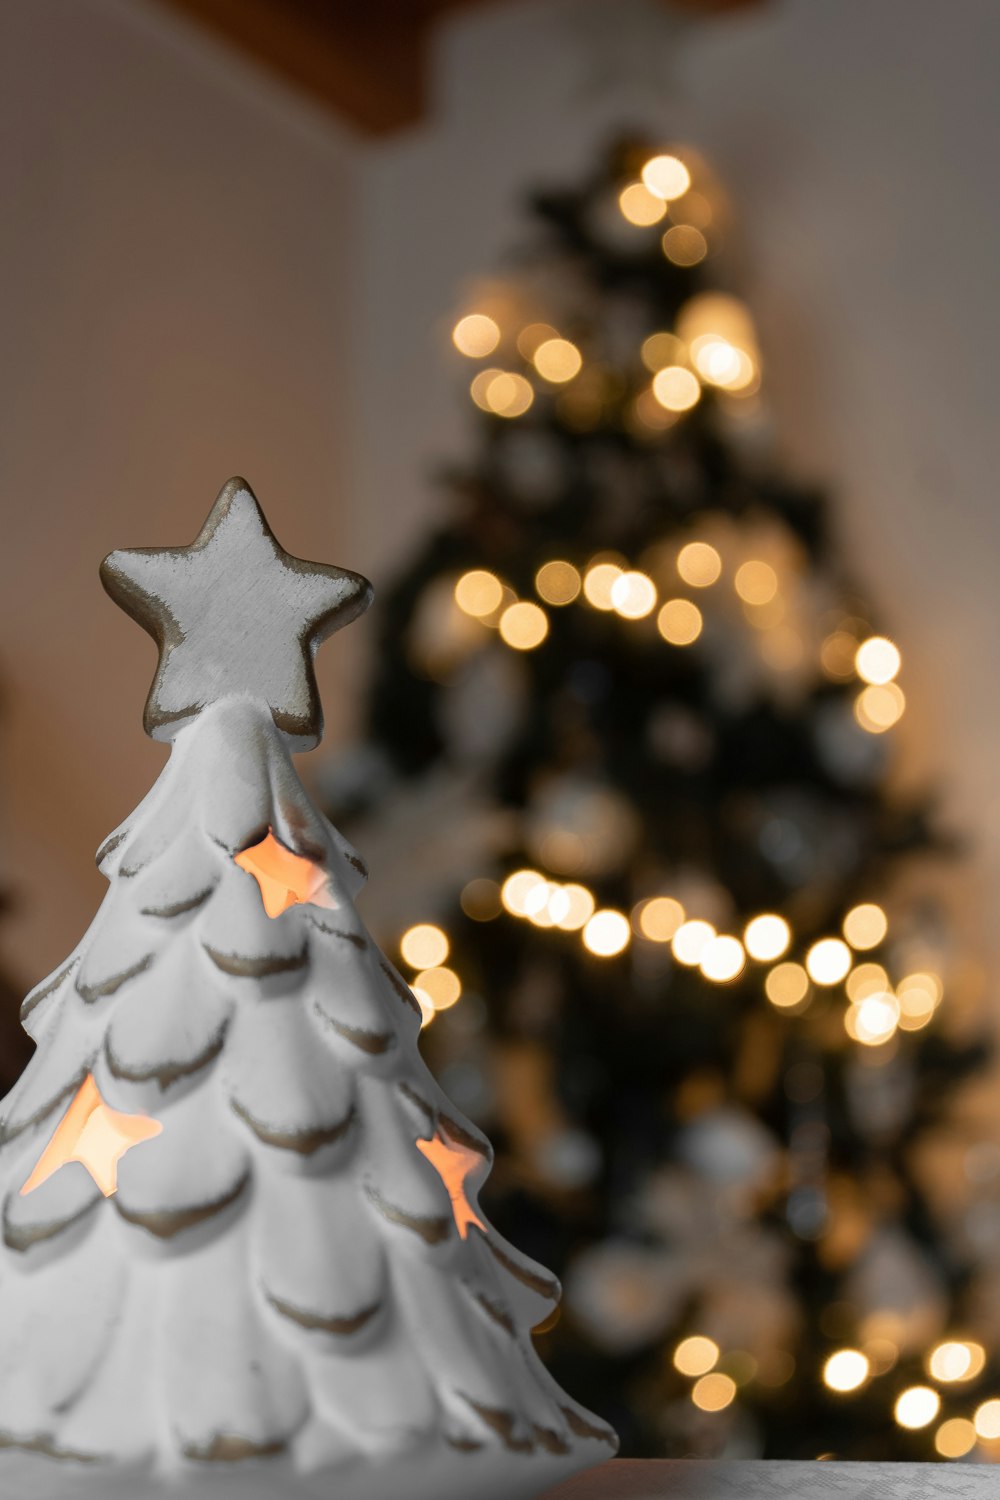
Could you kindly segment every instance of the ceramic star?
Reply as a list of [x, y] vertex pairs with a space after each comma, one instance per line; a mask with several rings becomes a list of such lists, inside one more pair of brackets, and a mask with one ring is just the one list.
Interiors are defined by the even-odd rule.
[[170, 740], [177, 728], [207, 705], [225, 696], [248, 696], [268, 703], [276, 724], [302, 749], [316, 745], [322, 733], [322, 715], [311, 661], [321, 641], [362, 613], [371, 601], [372, 587], [360, 574], [292, 557], [279, 546], [246, 480], [234, 477], [223, 487], [194, 543], [182, 548], [125, 549], [112, 552], [101, 565], [101, 579], [109, 595], [157, 641], [160, 660], [144, 711], [144, 726], [153, 739]]
[[234, 862], [257, 880], [266, 914], [272, 918], [280, 915], [291, 906], [300, 903], [331, 907], [335, 904], [326, 889], [326, 873], [322, 867], [288, 849], [269, 830], [264, 840], [234, 856]]
[[134, 1145], [161, 1134], [163, 1123], [148, 1117], [116, 1111], [103, 1102], [93, 1077], [89, 1073], [65, 1113], [31, 1174], [21, 1190], [22, 1197], [39, 1186], [68, 1161], [78, 1161], [86, 1168], [106, 1198], [117, 1191], [117, 1163]]
[[456, 1225], [462, 1239], [467, 1238], [469, 1226], [474, 1225], [485, 1232], [485, 1225], [470, 1205], [465, 1190], [465, 1181], [470, 1172], [484, 1160], [481, 1154], [458, 1143], [437, 1136], [429, 1140], [418, 1140], [416, 1144], [421, 1153], [427, 1158], [439, 1173], [451, 1199]]

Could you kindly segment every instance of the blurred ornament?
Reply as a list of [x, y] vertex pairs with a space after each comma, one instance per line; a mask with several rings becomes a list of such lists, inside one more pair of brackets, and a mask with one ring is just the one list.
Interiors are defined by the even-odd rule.
[[845, 1064], [845, 1083], [848, 1106], [859, 1131], [871, 1141], [896, 1139], [910, 1121], [916, 1098], [916, 1082], [911, 1061], [907, 1056], [897, 1054], [878, 1066], [872, 1066], [867, 1058], [854, 1058]]
[[708, 1181], [719, 1187], [738, 1187], [751, 1191], [763, 1186], [773, 1175], [781, 1158], [778, 1143], [757, 1117], [734, 1106], [726, 1106], [702, 1116], [681, 1132], [677, 1147], [678, 1159]]
[[383, 748], [371, 741], [344, 747], [335, 755], [321, 762], [317, 772], [317, 783], [322, 799], [342, 817], [358, 815], [389, 794], [395, 778], [394, 768]]
[[585, 1250], [571, 1261], [565, 1281], [565, 1305], [591, 1340], [612, 1356], [628, 1355], [661, 1338], [676, 1319], [686, 1292], [687, 1277], [680, 1259], [661, 1249], [655, 1249], [622, 1239], [608, 1239]]
[[567, 774], [546, 780], [534, 794], [526, 817], [525, 836], [528, 851], [546, 868], [563, 875], [604, 875], [621, 868], [630, 857], [639, 831], [635, 812], [628, 800], [615, 790], [587, 777]]
[[814, 719], [814, 735], [817, 752], [824, 768], [832, 778], [844, 785], [870, 785], [881, 775], [885, 764], [885, 746], [880, 738], [866, 733], [858, 725], [850, 703], [841, 698], [826, 699], [816, 708]]
[[521, 727], [527, 697], [523, 666], [516, 655], [492, 645], [475, 654], [459, 665], [450, 678], [439, 709], [439, 726], [451, 756], [458, 762], [478, 762], [501, 752]]
[[559, 444], [549, 432], [522, 426], [516, 426], [504, 434], [504, 442], [497, 447], [496, 458], [499, 475], [518, 507], [527, 510], [540, 509], [558, 499], [565, 484], [564, 456]]
[[820, 879], [831, 880], [845, 879], [857, 863], [860, 852], [857, 830], [841, 807], [823, 802], [819, 796], [792, 787], [764, 794], [758, 810], [758, 846], [764, 859], [778, 872], [790, 887]]
[[568, 1127], [545, 1136], [538, 1142], [535, 1152], [535, 1166], [540, 1175], [558, 1189], [575, 1190], [589, 1185], [600, 1173], [602, 1162], [600, 1147], [591, 1135], [580, 1129]]
[[710, 720], [684, 705], [665, 701], [652, 706], [647, 725], [647, 740], [652, 753], [661, 763], [674, 766], [687, 772], [696, 772], [705, 768], [711, 758], [715, 741]]
[[432, 581], [420, 596], [407, 636], [408, 655], [419, 672], [437, 681], [446, 680], [457, 665], [485, 644], [490, 638], [484, 626], [460, 607], [455, 597], [454, 580], [443, 576]]
[[922, 1352], [931, 1341], [943, 1331], [947, 1305], [943, 1285], [934, 1268], [910, 1236], [901, 1228], [887, 1226], [876, 1230], [845, 1283], [844, 1294], [869, 1320], [876, 1314], [884, 1325], [893, 1327], [892, 1337], [902, 1353]]
[[[441, 767], [419, 779], [396, 785], [351, 831], [375, 868], [391, 869], [399, 847], [418, 850], [421, 864], [421, 920], [442, 910], [455, 892], [495, 863], [497, 853], [510, 843], [517, 826], [513, 818], [483, 794], [472, 771], [459, 773], [452, 767]], [[400, 933], [412, 925], [415, 916], [413, 891], [406, 881], [374, 882], [365, 895], [365, 921], [387, 946], [395, 944]]]

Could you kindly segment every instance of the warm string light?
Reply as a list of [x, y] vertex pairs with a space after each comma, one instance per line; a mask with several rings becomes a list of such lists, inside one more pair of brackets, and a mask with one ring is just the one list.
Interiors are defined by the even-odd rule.
[[986, 1352], [982, 1345], [975, 1341], [949, 1340], [939, 1344], [931, 1351], [927, 1361], [928, 1374], [940, 1383], [958, 1383], [976, 1378], [983, 1370], [986, 1360]]
[[[641, 357], [654, 378], [633, 409], [640, 424], [656, 430], [690, 411], [700, 401], [703, 385], [737, 397], [754, 393], [759, 384], [759, 360], [753, 323], [745, 307], [733, 297], [716, 293], [703, 293], [689, 299], [681, 311], [676, 332], [657, 332], [644, 339]], [[678, 267], [691, 267], [702, 261], [710, 249], [704, 230], [712, 220], [711, 206], [697, 194], [690, 194], [691, 173], [679, 156], [662, 153], [645, 162], [640, 181], [625, 184], [619, 195], [619, 208], [627, 221], [641, 228], [660, 223], [670, 207], [689, 198], [690, 210], [665, 230], [661, 240], [664, 256]], [[533, 322], [520, 330], [514, 340], [518, 352], [548, 386], [563, 386], [576, 379], [585, 364], [580, 348], [551, 325]], [[517, 370], [496, 366], [479, 370], [469, 386], [472, 399], [482, 410], [502, 419], [517, 419], [531, 409], [536, 393], [531, 380]], [[504, 336], [498, 321], [484, 312], [472, 312], [458, 319], [451, 332], [455, 348], [468, 359], [481, 360], [498, 351]], [[644, 397], [648, 396], [666, 420], [661, 422]], [[876, 702], [872, 722], [888, 710]]]
[[718, 1371], [714, 1371], [699, 1378], [692, 1389], [691, 1398], [694, 1404], [700, 1409], [707, 1412], [715, 1412], [720, 1411], [731, 1405], [737, 1393], [737, 1386], [731, 1376]]
[[[822, 1382], [831, 1392], [848, 1397], [863, 1388], [871, 1378], [885, 1373], [895, 1365], [898, 1350], [885, 1339], [875, 1339], [866, 1344], [864, 1349], [841, 1348], [829, 1356], [822, 1369]], [[971, 1416], [951, 1416], [939, 1424], [933, 1434], [933, 1447], [942, 1458], [959, 1459], [970, 1453], [978, 1441], [993, 1442], [1000, 1438], [1000, 1399], [992, 1397], [978, 1404]], [[987, 1356], [984, 1346], [975, 1340], [951, 1338], [938, 1343], [928, 1352], [925, 1362], [929, 1377], [940, 1385], [956, 1385], [976, 1379], [985, 1368]], [[941, 1396], [931, 1385], [911, 1385], [898, 1392], [893, 1403], [893, 1417], [900, 1427], [916, 1433], [928, 1428], [941, 1416]]]
[[[658, 587], [649, 573], [632, 567], [618, 554], [596, 554], [582, 568], [565, 559], [553, 559], [536, 569], [534, 588], [542, 602], [558, 609], [580, 600], [599, 612], [614, 614], [627, 621], [639, 621], [654, 615], [658, 633], [671, 647], [690, 647], [704, 630], [704, 615], [693, 599], [677, 596], [660, 602]], [[455, 601], [467, 615], [499, 630], [501, 638], [514, 649], [532, 650], [543, 642], [549, 633], [549, 621], [538, 605], [521, 600], [492, 573], [475, 568], [462, 575], [455, 584]], [[692, 590], [706, 591], [722, 577], [724, 563], [717, 548], [700, 539], [683, 543], [675, 556], [678, 578]], [[760, 559], [751, 559], [737, 567], [734, 584], [747, 609], [761, 610], [775, 598], [779, 586], [776, 571]]]
[[417, 971], [409, 985], [421, 1009], [422, 1027], [429, 1025], [438, 1013], [455, 1005], [462, 995], [461, 980], [455, 971], [444, 964], [450, 953], [450, 941], [442, 928], [432, 923], [419, 923], [408, 928], [399, 939], [399, 950], [403, 960], [410, 968]]
[[673, 1352], [672, 1361], [679, 1373], [693, 1377], [698, 1377], [711, 1371], [719, 1360], [721, 1351], [717, 1343], [710, 1338], [700, 1335], [693, 1335], [682, 1339]]
[[[902, 660], [900, 650], [888, 637], [872, 636], [857, 644], [851, 641], [854, 647], [851, 668], [863, 685], [854, 700], [854, 716], [860, 727], [870, 734], [882, 734], [899, 722], [905, 710], [906, 702], [903, 691], [895, 680], [901, 670]], [[833, 636], [824, 645], [824, 652], [828, 652]], [[838, 671], [830, 675], [840, 675], [838, 658]]]
[[[625, 952], [634, 935], [650, 943], [669, 945], [673, 959], [682, 967], [697, 969], [708, 983], [727, 984], [741, 977], [749, 961], [769, 966], [763, 981], [764, 996], [777, 1010], [801, 1011], [813, 987], [830, 990], [843, 981], [848, 1004], [842, 1018], [849, 1039], [867, 1048], [884, 1046], [899, 1030], [917, 1030], [928, 1024], [941, 1001], [943, 989], [939, 976], [924, 971], [905, 975], [893, 990], [884, 966], [867, 960], [853, 966], [851, 947], [839, 938], [821, 938], [809, 946], [803, 963], [783, 958], [794, 940], [790, 924], [777, 913], [763, 912], [745, 922], [742, 938], [718, 931], [708, 920], [688, 915], [682, 903], [668, 893], [640, 899], [629, 915], [610, 908], [598, 909], [595, 896], [583, 884], [555, 882], [535, 869], [521, 869], [508, 876], [502, 887], [489, 880], [472, 881], [462, 893], [461, 906], [474, 921], [492, 920], [502, 909], [539, 927], [580, 933], [583, 947], [596, 958], [614, 958]], [[862, 903], [848, 911], [843, 927], [859, 950], [885, 938], [889, 926], [883, 910], [877, 903]], [[421, 969], [440, 967], [448, 952], [432, 936], [429, 947], [414, 948], [404, 956]], [[441, 991], [434, 991], [435, 1009], [446, 1008], [438, 998]]]
[[457, 350], [466, 357], [476, 359], [485, 357], [494, 351], [499, 344], [502, 332], [494, 319], [484, 314], [470, 314], [459, 319], [452, 331], [452, 340]]
[[686, 268], [698, 264], [706, 257], [709, 248], [707, 239], [701, 230], [690, 224], [675, 224], [662, 235], [661, 244], [664, 254], [669, 261], [678, 266]]
[[724, 1362], [730, 1369], [718, 1368], [722, 1357], [719, 1345], [712, 1338], [696, 1334], [682, 1339], [673, 1350], [672, 1363], [678, 1373], [694, 1380], [689, 1394], [692, 1403], [703, 1412], [712, 1413], [722, 1411], [732, 1404], [738, 1392], [737, 1376], [744, 1380], [757, 1365], [746, 1356], [738, 1354], [726, 1355]]
[[837, 1351], [826, 1360], [822, 1373], [822, 1379], [827, 1388], [839, 1393], [853, 1392], [861, 1388], [867, 1381], [871, 1372], [870, 1360], [861, 1350], [846, 1348]]
[[940, 1396], [933, 1388], [926, 1386], [913, 1386], [905, 1390], [898, 1396], [894, 1406], [894, 1416], [898, 1425], [909, 1430], [918, 1430], [927, 1426], [935, 1419], [940, 1409]]
[[558, 607], [563, 607], [575, 601], [579, 596], [582, 586], [581, 576], [576, 567], [570, 563], [562, 560], [552, 560], [539, 568], [535, 576], [535, 586], [538, 594], [546, 603]]
[[[517, 350], [533, 367], [536, 374], [550, 386], [563, 386], [574, 380], [583, 367], [583, 357], [579, 348], [548, 324], [531, 324], [520, 330], [516, 339]], [[483, 410], [497, 417], [515, 419], [525, 414], [533, 404], [536, 392], [531, 382], [522, 372], [495, 366], [482, 369], [473, 377], [469, 387], [472, 400]], [[452, 330], [452, 340], [457, 350], [468, 358], [478, 360], [495, 353], [501, 342], [501, 329], [496, 320], [483, 313], [473, 313], [460, 318]], [[653, 199], [659, 206], [663, 210], [662, 201]]]

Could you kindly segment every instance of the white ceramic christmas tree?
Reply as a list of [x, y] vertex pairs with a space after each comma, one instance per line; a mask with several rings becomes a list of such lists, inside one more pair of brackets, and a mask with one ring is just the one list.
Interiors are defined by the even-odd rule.
[[366, 876], [361, 860], [310, 802], [288, 753], [317, 743], [322, 725], [311, 661], [319, 641], [368, 607], [371, 586], [357, 574], [292, 558], [276, 543], [246, 482], [235, 478], [223, 489], [195, 543], [185, 548], [113, 552], [101, 569], [108, 593], [157, 639], [161, 657], [144, 716], [149, 734], [172, 742], [171, 759], [150, 793], [97, 855], [111, 888], [92, 926], [67, 964], [26, 998], [22, 1017], [39, 1050], [1, 1110], [0, 1493], [14, 1497], [198, 1495], [423, 1500], [528, 1496], [613, 1452], [614, 1435], [559, 1390], [532, 1352], [530, 1330], [552, 1310], [558, 1285], [496, 1234], [476, 1204], [491, 1147], [439, 1090], [418, 1055], [419, 1006], [372, 941], [352, 904]]

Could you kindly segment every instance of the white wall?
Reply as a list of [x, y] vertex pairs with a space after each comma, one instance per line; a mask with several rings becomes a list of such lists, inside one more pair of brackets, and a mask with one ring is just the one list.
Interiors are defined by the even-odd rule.
[[[104, 596], [96, 573], [102, 556], [115, 546], [179, 544], [192, 540], [225, 478], [242, 471], [256, 488], [284, 546], [308, 556], [341, 557], [346, 503], [344, 478], [354, 182], [346, 135], [154, 5], [106, 0], [7, 0], [0, 8], [0, 288], [3, 340], [0, 362], [0, 682], [3, 694], [0, 834], [4, 876], [19, 906], [0, 930], [0, 947], [26, 984], [60, 961], [85, 930], [106, 887], [92, 866], [94, 849], [147, 791], [164, 754], [141, 733], [141, 711], [155, 659], [153, 644]], [[324, 652], [329, 727], [334, 734], [343, 636]]]
[[424, 478], [436, 461], [459, 450], [468, 434], [458, 372], [447, 350], [447, 328], [463, 281], [495, 266], [517, 227], [515, 204], [526, 183], [556, 180], [583, 167], [609, 127], [636, 121], [703, 148], [731, 190], [745, 241], [747, 296], [759, 317], [779, 435], [796, 470], [833, 486], [846, 547], [904, 647], [909, 710], [902, 733], [903, 774], [939, 778], [948, 814], [976, 840], [970, 876], [988, 915], [1000, 900], [1000, 668], [998, 607], [1000, 426], [993, 414], [1000, 333], [1000, 204], [994, 188], [1000, 141], [996, 86], [1000, 9], [992, 0], [778, 0], [732, 18], [680, 29], [644, 0], [596, 6], [583, 0], [524, 0], [462, 17], [440, 36], [437, 121], [368, 153], [365, 200], [363, 340], [359, 347], [357, 496], [363, 525], [355, 555], [378, 580], [436, 505]]

